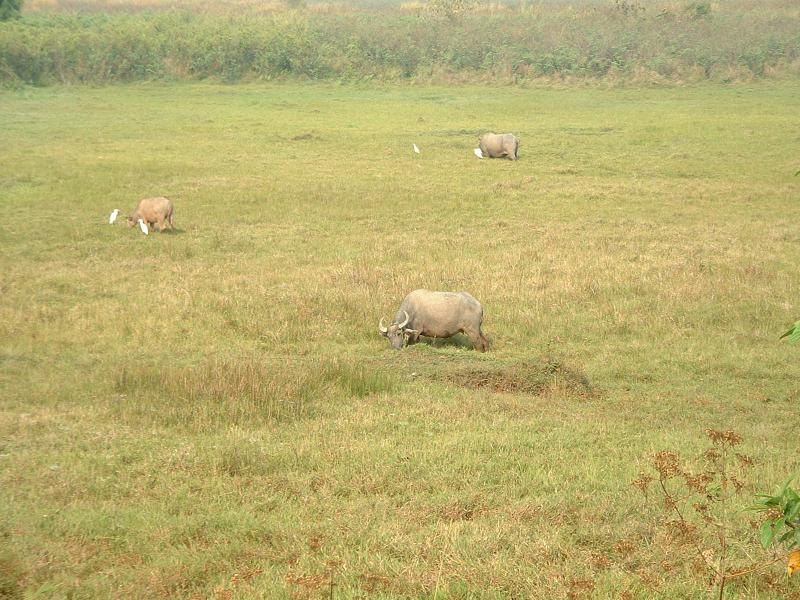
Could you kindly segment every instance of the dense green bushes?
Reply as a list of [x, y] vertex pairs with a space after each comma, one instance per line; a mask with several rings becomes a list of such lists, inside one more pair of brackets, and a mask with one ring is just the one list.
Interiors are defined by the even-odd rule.
[[253, 16], [175, 12], [104, 15], [31, 14], [19, 20], [0, 24], [0, 82], [38, 84], [212, 78], [227, 81], [289, 77], [316, 79], [396, 79], [514, 81], [546, 77], [670, 80], [697, 79], [738, 79], [800, 72], [800, 11], [770, 12], [756, 7], [716, 14], [702, 2], [680, 10], [632, 10], [630, 2], [608, 6], [536, 8], [470, 14], [458, 19], [440, 19], [397, 11], [332, 12], [289, 11]]
[[5, 21], [14, 18], [16, 18], [20, 15], [22, 6], [22, 0], [0, 0], [0, 21]]

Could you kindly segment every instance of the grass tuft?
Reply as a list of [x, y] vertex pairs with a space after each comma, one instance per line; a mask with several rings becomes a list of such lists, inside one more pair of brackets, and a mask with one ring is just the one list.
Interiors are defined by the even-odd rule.
[[124, 368], [115, 378], [114, 388], [123, 401], [118, 404], [122, 413], [130, 417], [171, 425], [183, 425], [197, 428], [260, 423], [303, 417], [312, 413], [315, 402], [329, 390], [325, 379], [317, 368], [277, 368], [276, 363], [249, 358], [235, 360], [227, 359], [214, 359], [193, 367], [173, 368], [150, 365]]
[[325, 378], [334, 383], [350, 397], [363, 398], [372, 394], [391, 393], [397, 390], [397, 382], [391, 375], [384, 371], [377, 370], [361, 365], [353, 365], [337, 363], [333, 363], [326, 368], [324, 372]]
[[307, 417], [313, 415], [320, 399], [338, 396], [363, 398], [372, 394], [390, 393], [397, 389], [396, 381], [387, 373], [364, 365], [353, 365], [336, 361], [301, 361], [294, 364], [280, 364], [274, 360], [242, 358], [238, 359], [211, 359], [196, 366], [173, 368], [150, 365], [123, 368], [114, 378], [113, 389], [119, 396], [117, 406], [120, 416], [157, 423], [195, 428], [249, 425]]
[[267, 475], [270, 471], [270, 464], [261, 447], [247, 440], [233, 439], [218, 450], [216, 468], [218, 474], [234, 477], [246, 476], [250, 477]]
[[21, 566], [10, 552], [4, 550], [0, 550], [0, 599], [5, 600], [15, 600], [23, 598], [23, 590], [19, 582], [22, 578], [22, 571]]

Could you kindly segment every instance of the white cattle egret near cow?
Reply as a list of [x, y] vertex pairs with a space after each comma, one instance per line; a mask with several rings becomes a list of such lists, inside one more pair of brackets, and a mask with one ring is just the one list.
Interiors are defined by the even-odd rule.
[[147, 224], [145, 224], [141, 217], [138, 221], [140, 228], [143, 233], [143, 234], [148, 235], [149, 231]]
[[484, 157], [480, 148], [475, 148], [474, 150], [474, 154], [480, 159], [481, 159]]
[[113, 224], [115, 221], [120, 211], [119, 209], [114, 209], [110, 215], [109, 218], [109, 224]]
[[413, 150], [416, 154], [420, 154], [420, 150], [416, 144], [414, 142], [413, 146]]

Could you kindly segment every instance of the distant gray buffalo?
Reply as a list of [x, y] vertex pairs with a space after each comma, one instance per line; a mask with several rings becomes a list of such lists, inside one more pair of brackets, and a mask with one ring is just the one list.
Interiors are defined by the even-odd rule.
[[168, 199], [164, 197], [143, 198], [138, 204], [134, 212], [127, 219], [128, 227], [133, 227], [140, 219], [151, 228], [157, 223], [159, 227], [159, 232], [163, 232], [165, 228], [174, 229], [173, 222], [173, 216], [174, 208], [172, 202]]
[[479, 147], [483, 156], [487, 157], [496, 158], [506, 156], [512, 160], [518, 160], [519, 143], [519, 139], [510, 133], [500, 134], [489, 133], [479, 137]]
[[387, 328], [381, 319], [379, 323], [379, 333], [388, 339], [394, 349], [400, 349], [408, 343], [414, 343], [422, 336], [437, 338], [447, 338], [459, 333], [464, 333], [469, 337], [475, 349], [483, 352], [488, 349], [488, 342], [481, 330], [483, 311], [481, 304], [467, 292], [441, 292], [418, 289], [408, 294], [402, 302], [391, 325]]

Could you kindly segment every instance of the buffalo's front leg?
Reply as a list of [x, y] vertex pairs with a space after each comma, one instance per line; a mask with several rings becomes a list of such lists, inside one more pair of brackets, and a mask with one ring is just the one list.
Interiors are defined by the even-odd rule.
[[488, 342], [479, 329], [478, 331], [465, 331], [473, 345], [474, 349], [481, 352], [485, 352], [488, 348]]
[[407, 345], [410, 345], [418, 343], [420, 338], [420, 333], [418, 332], [413, 332], [415, 333], [410, 333], [407, 338]]

